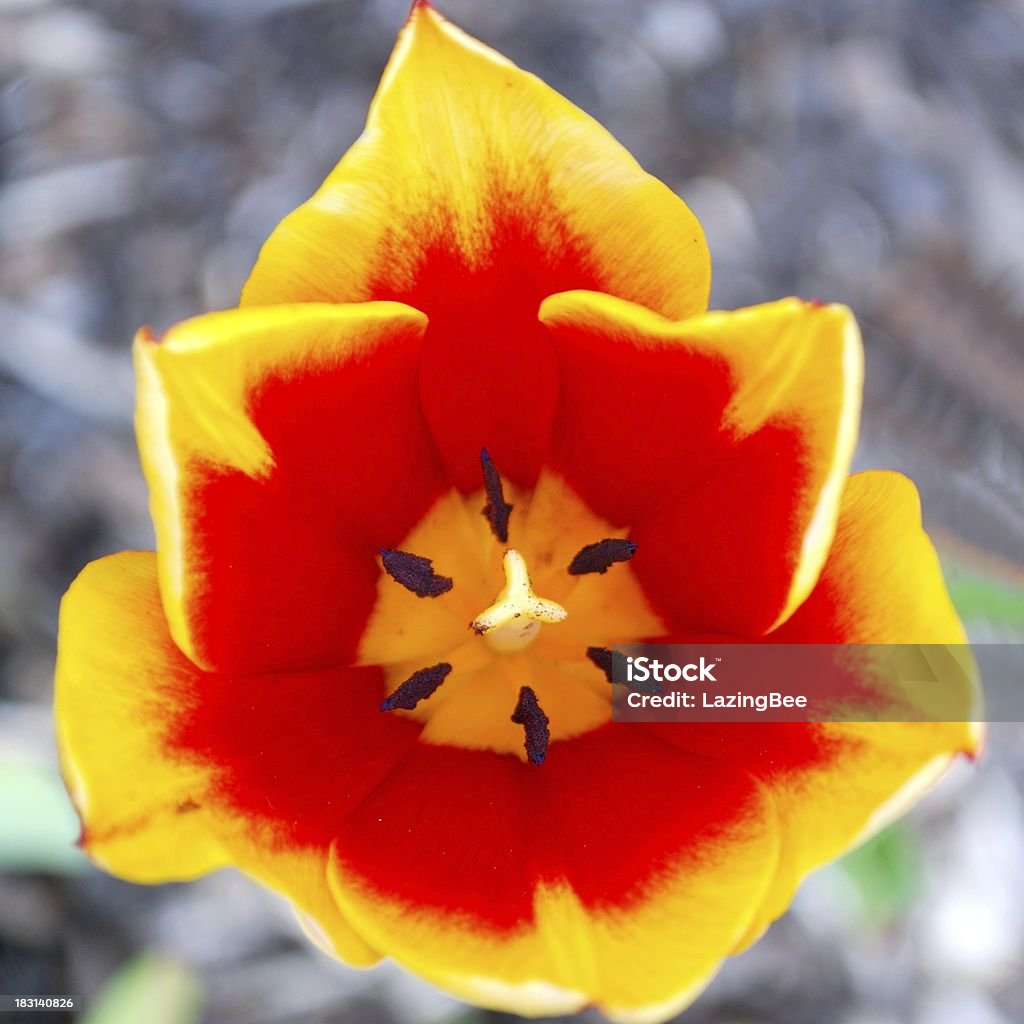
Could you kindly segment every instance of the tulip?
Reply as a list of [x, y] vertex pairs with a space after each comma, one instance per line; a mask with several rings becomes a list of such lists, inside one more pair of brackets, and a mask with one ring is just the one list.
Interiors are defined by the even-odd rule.
[[138, 436], [158, 550], [116, 554], [89, 565], [68, 590], [61, 612], [55, 710], [64, 773], [83, 825], [82, 846], [100, 867], [137, 883], [185, 880], [232, 865], [287, 898], [317, 944], [353, 966], [388, 957], [466, 1001], [527, 1014], [558, 1014], [597, 1004], [614, 1021], [662, 1021], [692, 1001], [725, 958], [750, 944], [786, 908], [799, 881], [895, 816], [980, 738], [972, 723], [623, 725], [611, 722], [610, 648], [619, 643], [711, 637], [801, 643], [964, 643], [911, 482], [891, 472], [848, 473], [858, 427], [863, 352], [848, 309], [790, 298], [734, 312], [707, 312], [710, 259], [695, 216], [582, 111], [418, 2], [401, 34], [361, 136], [316, 194], [281, 223], [264, 247], [237, 307], [136, 337]]

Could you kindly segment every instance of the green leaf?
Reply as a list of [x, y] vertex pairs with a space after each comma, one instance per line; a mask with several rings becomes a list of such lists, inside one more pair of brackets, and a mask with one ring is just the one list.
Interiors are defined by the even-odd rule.
[[127, 964], [114, 976], [82, 1019], [80, 1024], [138, 1024], [144, 1020], [147, 1024], [199, 1024], [203, 991], [195, 972], [179, 962], [161, 954], [147, 952]]
[[917, 833], [906, 822], [896, 822], [838, 861], [838, 866], [853, 884], [860, 898], [866, 919], [873, 924], [883, 926], [902, 918], [913, 905], [920, 891], [920, 872], [921, 860]]
[[950, 595], [959, 614], [966, 622], [980, 622], [991, 625], [1005, 627], [1024, 634], [1024, 590], [1010, 583], [1001, 581], [961, 568], [949, 581]]
[[88, 860], [75, 845], [79, 830], [78, 821], [56, 768], [30, 760], [6, 755], [0, 759], [0, 870], [11, 872], [38, 872], [62, 874], [74, 874], [89, 870]]
[[966, 544], [947, 539], [940, 547], [941, 562], [950, 595], [959, 615], [966, 625], [982, 625], [1011, 630], [1024, 636], [1024, 569], [1016, 563], [973, 548]]

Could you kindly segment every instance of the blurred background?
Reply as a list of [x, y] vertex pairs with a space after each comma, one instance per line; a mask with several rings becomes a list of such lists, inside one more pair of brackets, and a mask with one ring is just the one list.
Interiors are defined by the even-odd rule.
[[[132, 887], [93, 871], [71, 845], [77, 829], [55, 769], [48, 708], [59, 595], [88, 559], [153, 542], [132, 434], [131, 336], [141, 322], [160, 328], [201, 311], [232, 305], [260, 244], [281, 216], [308, 196], [355, 137], [406, 8], [405, 0], [0, 0], [0, 993], [76, 993], [86, 1000], [85, 1024], [491, 1024], [512, 1019], [466, 1008], [388, 966], [365, 974], [337, 966], [305, 944], [281, 902], [230, 872], [186, 886]], [[975, 641], [1024, 641], [1024, 2], [974, 0], [438, 0], [441, 11], [542, 77], [606, 124], [647, 167], [677, 189], [703, 221], [715, 262], [712, 306], [735, 307], [791, 294], [849, 303], [863, 324], [867, 348], [865, 416], [857, 466], [901, 468], [916, 480], [958, 604]], [[1024, 732], [1013, 723], [995, 726], [985, 759], [959, 767], [911, 816], [807, 882], [789, 914], [750, 952], [730, 963], [685, 1018], [691, 1024], [1011, 1024], [1024, 1023]], [[35, 1024], [69, 1017], [35, 1012]]]

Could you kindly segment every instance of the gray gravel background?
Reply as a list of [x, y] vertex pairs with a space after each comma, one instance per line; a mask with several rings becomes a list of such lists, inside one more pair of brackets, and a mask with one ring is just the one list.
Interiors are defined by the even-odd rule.
[[[186, 887], [135, 888], [85, 869], [65, 844], [73, 828], [55, 781], [48, 714], [57, 603], [70, 578], [91, 557], [153, 543], [131, 430], [130, 337], [141, 322], [161, 328], [199, 311], [232, 305], [259, 246], [279, 218], [310, 194], [357, 133], [406, 6], [401, 0], [92, 0], [0, 0], [0, 870], [0, 993], [77, 992], [91, 1002], [128, 962], [149, 1010], [101, 1005], [87, 1023], [258, 1024], [507, 1020], [464, 1008], [393, 969], [351, 973], [309, 949], [275, 899], [228, 872]], [[965, 0], [661, 0], [613, 3], [609, 0], [446, 0], [442, 12], [547, 80], [601, 120], [647, 165], [680, 193], [704, 222], [715, 263], [713, 306], [732, 307], [791, 294], [848, 302], [861, 318], [869, 354], [860, 465], [905, 469], [920, 483], [928, 520], [951, 566], [1021, 587], [1024, 559], [1024, 2]], [[980, 767], [961, 766], [903, 826], [845, 865], [824, 870], [805, 886], [789, 915], [751, 952], [732, 962], [685, 1018], [693, 1024], [1020, 1024], [1024, 1018], [1024, 739], [1019, 725], [1002, 725]], [[970, 624], [978, 639], [1022, 639], [981, 612]], [[201, 1010], [188, 1010], [191, 985], [201, 994]], [[36, 1012], [35, 1024], [69, 1019]]]

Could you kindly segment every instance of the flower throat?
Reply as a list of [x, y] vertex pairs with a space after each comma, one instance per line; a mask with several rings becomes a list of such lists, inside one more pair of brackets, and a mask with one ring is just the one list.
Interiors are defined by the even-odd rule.
[[[474, 637], [495, 655], [517, 655], [533, 646], [543, 627], [562, 624], [570, 615], [564, 605], [534, 592], [526, 557], [509, 544], [509, 529], [513, 505], [506, 500], [502, 477], [485, 448], [479, 454], [486, 498], [482, 513], [494, 538], [505, 548], [501, 561], [506, 583], [489, 606], [478, 613], [467, 624]], [[457, 585], [454, 579], [436, 571], [432, 558], [405, 550], [381, 549], [381, 566], [390, 579], [421, 599], [444, 599]], [[545, 761], [551, 736], [549, 720], [528, 677], [519, 681], [518, 695], [509, 720], [523, 729], [523, 747], [527, 760], [538, 766]], [[454, 670], [451, 661], [442, 661], [411, 673], [381, 702], [381, 712], [412, 711], [422, 703], [431, 699]], [[613, 564], [630, 560], [636, 551], [636, 544], [625, 538], [605, 538], [581, 547], [564, 570], [570, 576], [604, 575]], [[587, 645], [579, 652], [612, 683], [612, 652], [609, 647]]]

